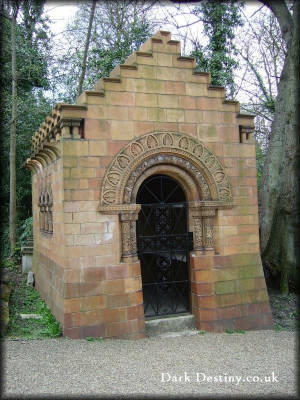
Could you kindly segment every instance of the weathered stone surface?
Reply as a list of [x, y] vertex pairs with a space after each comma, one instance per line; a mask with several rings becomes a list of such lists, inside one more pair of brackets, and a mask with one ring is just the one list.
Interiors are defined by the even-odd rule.
[[42, 319], [42, 315], [38, 314], [20, 314], [21, 319]]
[[29, 271], [27, 277], [27, 285], [29, 286], [33, 286], [34, 284], [34, 273], [31, 271]]
[[34, 238], [33, 269], [36, 287], [62, 325], [64, 335], [74, 338], [89, 336], [137, 338], [145, 336], [145, 324], [141, 270], [137, 255], [136, 223], [140, 210], [135, 201], [140, 184], [151, 175], [160, 174], [167, 175], [179, 182], [185, 194], [188, 204], [189, 230], [194, 234], [194, 248], [190, 255], [190, 308], [199, 329], [211, 330], [267, 328], [271, 323], [267, 293], [259, 254], [255, 147], [251, 139], [254, 117], [239, 115], [239, 104], [225, 99], [225, 88], [210, 86], [210, 74], [194, 71], [195, 59], [180, 56], [180, 43], [172, 40], [169, 32], [159, 32], [108, 76], [95, 83], [95, 90], [85, 92], [78, 99], [76, 105], [57, 105], [32, 137], [32, 155], [26, 164], [32, 171]]
[[33, 248], [31, 247], [21, 248], [22, 256], [22, 273], [26, 273], [32, 270], [32, 258]]

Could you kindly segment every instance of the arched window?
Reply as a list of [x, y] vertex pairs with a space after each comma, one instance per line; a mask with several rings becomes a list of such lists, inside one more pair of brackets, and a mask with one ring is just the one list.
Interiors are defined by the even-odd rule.
[[48, 187], [48, 188], [41, 191], [39, 197], [39, 221], [40, 231], [47, 234], [53, 234], [53, 216], [52, 209], [53, 203], [52, 192], [51, 187]]

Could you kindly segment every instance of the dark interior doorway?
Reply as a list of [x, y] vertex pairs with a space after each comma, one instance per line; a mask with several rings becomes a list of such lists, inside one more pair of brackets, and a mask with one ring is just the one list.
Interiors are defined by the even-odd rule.
[[173, 178], [165, 175], [153, 175], [145, 180], [139, 189], [136, 202], [142, 205], [137, 224], [137, 235], [138, 253], [141, 265], [145, 317], [151, 317], [181, 313], [190, 311], [189, 291], [190, 285], [188, 266], [190, 243], [190, 237], [187, 230], [187, 209], [186, 198], [182, 188]]

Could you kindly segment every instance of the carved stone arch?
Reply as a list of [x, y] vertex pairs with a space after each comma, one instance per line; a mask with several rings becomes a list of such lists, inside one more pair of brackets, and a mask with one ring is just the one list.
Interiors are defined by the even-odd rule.
[[138, 191], [140, 187], [144, 180], [153, 175], [165, 175], [169, 176], [178, 182], [181, 186], [185, 194], [185, 196], [188, 202], [194, 201], [198, 196], [199, 192], [199, 188], [196, 183], [188, 173], [184, 170], [175, 165], [165, 164], [151, 166], [141, 174], [136, 177], [133, 188], [130, 192], [131, 194], [131, 204], [136, 203], [136, 199]]
[[[162, 173], [171, 176], [180, 182], [184, 189], [188, 201], [211, 200], [211, 191], [207, 181], [200, 170], [196, 168], [193, 164], [179, 155], [166, 154], [160, 152], [160, 153], [153, 155], [140, 163], [129, 176], [124, 188], [120, 187], [123, 194], [122, 204], [130, 204], [135, 203], [136, 193], [137, 190], [144, 179], [154, 173]], [[157, 172], [151, 172], [155, 170]]]
[[174, 177], [182, 186], [187, 196], [187, 200], [189, 204], [190, 216], [193, 221], [194, 243], [194, 250], [199, 251], [213, 250], [213, 218], [217, 208], [223, 208], [232, 207], [232, 194], [230, 182], [220, 161], [205, 145], [198, 140], [185, 134], [177, 132], [152, 132], [131, 141], [114, 157], [104, 177], [101, 194], [99, 211], [108, 214], [119, 213], [121, 227], [122, 249], [122, 261], [136, 260], [136, 222], [141, 205], [135, 203], [138, 189], [143, 181], [149, 176], [158, 173], [163, 173]]
[[126, 145], [114, 158], [104, 176], [100, 202], [100, 206], [111, 206], [131, 203], [131, 197], [130, 190], [134, 188], [132, 184], [141, 172], [141, 170], [146, 170], [155, 164], [163, 164], [176, 165], [180, 168], [185, 169], [198, 183], [200, 192], [198, 200], [210, 200], [226, 202], [232, 202], [232, 196], [231, 186], [229, 180], [219, 159], [198, 140], [185, 134], [177, 132], [154, 132], [135, 139]]

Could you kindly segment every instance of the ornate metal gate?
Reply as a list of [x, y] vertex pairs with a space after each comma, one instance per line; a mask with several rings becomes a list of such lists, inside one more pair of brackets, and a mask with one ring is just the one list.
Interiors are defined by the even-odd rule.
[[[137, 235], [138, 253], [141, 264], [145, 317], [148, 317], [186, 312], [190, 310], [189, 292], [190, 282], [188, 269], [189, 251], [192, 247], [191, 235], [187, 231], [187, 207], [185, 202], [171, 203], [163, 202], [169, 199], [183, 199], [180, 195], [170, 197], [171, 182], [173, 186], [173, 193], [179, 190], [183, 192], [179, 185], [171, 178], [162, 175], [158, 175], [144, 182], [139, 192], [140, 195], [144, 189], [147, 193], [147, 199], [153, 195], [158, 199], [157, 203], [142, 204], [137, 225]], [[160, 181], [160, 187], [164, 188], [160, 194], [152, 192], [153, 188], [159, 189], [158, 180]], [[137, 195], [142, 201], [142, 196]]]

